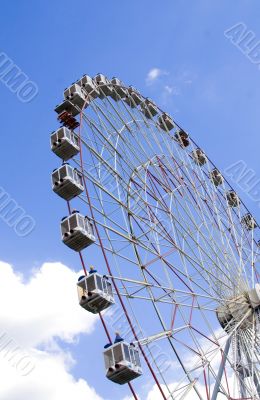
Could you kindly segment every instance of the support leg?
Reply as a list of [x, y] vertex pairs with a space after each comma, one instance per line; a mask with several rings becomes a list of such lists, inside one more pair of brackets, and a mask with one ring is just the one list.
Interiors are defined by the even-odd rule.
[[216, 381], [211, 399], [212, 400], [216, 400], [218, 395], [221, 382], [225, 366], [229, 350], [231, 342], [231, 338], [230, 336], [227, 340], [224, 351], [221, 364], [220, 365]]

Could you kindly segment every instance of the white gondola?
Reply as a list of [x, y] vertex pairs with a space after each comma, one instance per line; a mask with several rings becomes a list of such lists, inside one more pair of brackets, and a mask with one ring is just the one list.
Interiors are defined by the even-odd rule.
[[99, 89], [99, 96], [101, 99], [105, 97], [106, 96], [113, 96], [113, 88], [109, 79], [104, 75], [99, 73], [93, 79], [93, 80], [98, 87]]
[[80, 150], [79, 146], [79, 142], [78, 138], [72, 131], [65, 127], [61, 127], [61, 128], [51, 134], [51, 148], [54, 153], [63, 160], [66, 161], [78, 154]]
[[53, 191], [65, 200], [69, 201], [83, 192], [84, 190], [81, 173], [75, 168], [66, 163], [59, 168], [54, 170], [52, 174], [52, 187]]
[[78, 295], [79, 299], [79, 303], [83, 308], [92, 313], [95, 314], [99, 313], [111, 306], [115, 303], [112, 290], [112, 286], [107, 277], [101, 275], [96, 272], [92, 272], [88, 276], [84, 276], [78, 281], [77, 286]]
[[88, 217], [85, 217], [76, 211], [74, 211], [71, 215], [62, 219], [61, 224], [61, 229], [62, 239], [63, 243], [72, 249], [76, 251], [80, 251], [89, 246], [95, 242], [94, 229], [93, 224]]
[[181, 130], [180, 130], [174, 134], [176, 140], [182, 148], [183, 147], [188, 147], [190, 143], [189, 136], [185, 131]]
[[226, 198], [229, 206], [231, 207], [235, 207], [239, 206], [240, 202], [240, 200], [238, 196], [235, 191], [231, 190], [226, 193]]
[[63, 112], [67, 112], [73, 116], [71, 117], [73, 117], [77, 116], [80, 112], [80, 111], [72, 102], [68, 100], [64, 100], [64, 101], [55, 107], [55, 112], [59, 115], [63, 113]]
[[207, 163], [207, 158], [205, 154], [201, 149], [197, 148], [198, 149], [193, 150], [191, 154], [194, 161], [197, 165], [202, 166]]
[[120, 99], [124, 99], [127, 95], [128, 94], [128, 90], [125, 88], [123, 83], [118, 78], [114, 77], [111, 79], [111, 83], [113, 84], [114, 91], [114, 95], [111, 97], [113, 97], [115, 101], [119, 101]]
[[147, 98], [141, 103], [141, 111], [148, 119], [152, 119], [152, 117], [158, 114], [158, 109], [154, 102], [151, 99]]
[[173, 129], [175, 125], [172, 119], [167, 113], [163, 113], [158, 119], [158, 123], [161, 129], [165, 131], [169, 131]]
[[100, 94], [99, 89], [98, 89], [96, 84], [90, 76], [86, 75], [84, 75], [81, 79], [76, 82], [76, 84], [80, 86], [82, 90], [86, 95], [89, 99], [93, 99], [97, 98]]
[[131, 345], [124, 341], [116, 343], [107, 348], [104, 352], [105, 365], [106, 371], [106, 377], [110, 380], [121, 385], [125, 384], [138, 377], [142, 375], [142, 369], [140, 359], [139, 350], [133, 345]]
[[247, 214], [243, 216], [241, 221], [244, 226], [245, 226], [247, 230], [252, 230], [256, 228], [257, 226], [257, 224], [253, 216], [249, 213], [247, 213]]
[[134, 86], [129, 86], [128, 90], [128, 94], [124, 99], [124, 100], [131, 108], [135, 108], [136, 107], [142, 103], [143, 99], [141, 95], [138, 91], [138, 90], [133, 87]]
[[215, 186], [219, 186], [219, 185], [223, 184], [224, 180], [223, 176], [222, 175], [219, 171], [219, 170], [215, 168], [216, 169], [213, 169], [210, 173], [210, 177], [211, 181]]
[[64, 91], [64, 97], [65, 101], [66, 99], [70, 101], [73, 105], [79, 107], [81, 110], [84, 106], [86, 108], [90, 101], [86, 100], [86, 96], [79, 85], [75, 83], [74, 83]]

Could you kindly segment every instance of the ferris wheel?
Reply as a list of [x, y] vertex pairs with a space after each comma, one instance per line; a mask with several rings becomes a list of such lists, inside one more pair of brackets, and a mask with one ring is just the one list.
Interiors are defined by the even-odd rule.
[[[52, 173], [53, 190], [68, 202], [68, 215], [61, 222], [62, 239], [65, 244], [79, 253], [85, 274], [77, 282], [80, 305], [89, 312], [99, 314], [108, 340], [104, 350], [106, 377], [116, 384], [128, 384], [134, 398], [139, 398], [133, 385], [150, 375], [154, 382], [154, 399], [192, 400], [241, 399], [260, 399], [260, 351], [259, 347], [260, 303], [258, 225], [235, 191], [205, 153], [179, 125], [150, 99], [144, 97], [133, 87], [126, 86], [117, 78], [109, 79], [100, 73], [92, 78], [86, 75], [65, 90], [63, 102], [55, 108], [62, 126], [51, 135], [51, 149], [64, 163]], [[116, 303], [121, 307], [126, 319], [128, 341], [122, 331], [112, 339], [103, 314]], [[103, 256], [104, 263], [88, 270], [83, 259], [90, 245], [96, 246], [96, 251]], [[163, 368], [153, 349], [153, 343], [159, 340], [162, 353], [169, 357], [168, 369]]]

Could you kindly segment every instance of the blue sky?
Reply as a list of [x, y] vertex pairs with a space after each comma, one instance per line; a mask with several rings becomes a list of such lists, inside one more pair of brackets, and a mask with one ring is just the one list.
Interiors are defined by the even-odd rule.
[[[109, 76], [118, 76], [127, 84], [133, 84], [145, 95], [152, 98], [178, 121], [204, 149], [221, 170], [241, 159], [255, 171], [255, 178], [260, 178], [259, 158], [260, 138], [260, 123], [258, 106], [260, 102], [260, 69], [224, 36], [224, 31], [241, 21], [260, 39], [259, 19], [260, 5], [258, 1], [224, 0], [167, 0], [160, 2], [153, 0], [132, 0], [128, 2], [118, 1], [54, 0], [50, 2], [39, 0], [10, 1], [1, 0], [1, 44], [0, 51], [5, 53], [39, 86], [39, 94], [29, 103], [23, 103], [0, 81], [1, 124], [2, 140], [0, 184], [36, 221], [36, 228], [27, 238], [19, 238], [1, 219], [1, 260], [13, 265], [16, 271], [28, 278], [33, 268], [38, 268], [45, 262], [61, 262], [75, 270], [80, 270], [78, 256], [63, 246], [60, 240], [59, 221], [67, 212], [65, 204], [51, 192], [50, 173], [57, 165], [57, 160], [49, 148], [49, 135], [59, 126], [52, 108], [61, 101], [64, 88], [84, 74], [93, 75], [100, 71]], [[78, 362], [73, 371], [76, 377], [88, 378], [88, 383], [106, 398], [106, 391], [110, 389], [114, 399], [122, 399], [127, 392], [124, 388], [121, 393], [103, 380], [97, 368], [103, 368], [100, 362], [91, 369], [85, 360], [94, 359], [98, 346], [90, 349], [88, 344], [91, 337], [83, 336], [78, 346], [66, 344]], [[259, 204], [241, 190], [240, 195], [258, 218]], [[148, 72], [154, 69], [161, 70], [157, 78], [151, 81], [147, 80]], [[96, 332], [97, 337], [102, 341], [104, 335]]]

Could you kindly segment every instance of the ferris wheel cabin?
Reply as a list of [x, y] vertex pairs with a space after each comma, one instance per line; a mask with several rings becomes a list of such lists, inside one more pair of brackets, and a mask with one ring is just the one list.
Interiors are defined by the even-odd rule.
[[141, 103], [141, 111], [148, 119], [152, 119], [152, 117], [158, 114], [158, 109], [154, 102], [150, 99], [148, 98], [146, 98], [144, 102]]
[[113, 83], [114, 91], [114, 95], [113, 97], [115, 101], [117, 101], [121, 99], [123, 99], [127, 96], [128, 92], [128, 91], [124, 86], [123, 82], [117, 78], [115, 77], [114, 76], [111, 80], [112, 85]]
[[86, 94], [86, 96], [93, 99], [97, 98], [100, 94], [99, 90], [98, 90], [97, 86], [89, 75], [84, 75], [81, 79], [76, 82], [77, 85], [81, 87], [82, 91]]
[[61, 103], [55, 107], [55, 112], [59, 115], [64, 114], [62, 113], [67, 113], [71, 115], [73, 117], [77, 116], [80, 112], [76, 106], [70, 101], [66, 99]]
[[226, 193], [226, 198], [229, 206], [233, 208], [234, 207], [238, 207], [240, 203], [240, 200], [238, 196], [235, 191], [231, 190]]
[[142, 370], [139, 351], [133, 344], [129, 344], [123, 340], [122, 342], [116, 343], [108, 347], [104, 352], [104, 356], [106, 372], [106, 377], [113, 382], [122, 385], [129, 382], [134, 379], [142, 375]]
[[64, 97], [65, 101], [66, 99], [70, 101], [73, 105], [79, 107], [81, 110], [84, 106], [86, 108], [89, 103], [87, 99], [86, 101], [86, 97], [81, 88], [78, 84], [74, 83], [64, 91]]
[[138, 90], [133, 87], [134, 86], [129, 86], [128, 91], [128, 95], [123, 99], [131, 108], [135, 108], [142, 103], [143, 100], [141, 95]]
[[174, 123], [172, 119], [167, 113], [163, 113], [158, 119], [158, 123], [161, 129], [163, 129], [165, 131], [169, 131], [173, 129], [174, 127]]
[[77, 136], [72, 131], [65, 127], [61, 127], [61, 128], [51, 134], [51, 148], [54, 153], [63, 160], [66, 161], [68, 160], [79, 153], [80, 148], [79, 147], [79, 141]]
[[182, 130], [179, 131], [175, 133], [175, 137], [176, 141], [180, 144], [181, 147], [188, 147], [190, 143], [189, 137], [187, 133]]
[[247, 230], [252, 230], [256, 228], [257, 226], [257, 224], [253, 216], [249, 213], [247, 213], [247, 214], [243, 216], [241, 221], [243, 225], [244, 225]]
[[99, 96], [102, 100], [105, 96], [113, 96], [113, 88], [112, 88], [110, 80], [104, 75], [99, 73], [93, 79], [93, 80], [99, 89]]
[[61, 229], [62, 239], [63, 243], [72, 249], [76, 251], [80, 251], [89, 246], [95, 242], [94, 229], [92, 221], [87, 217], [85, 217], [77, 211], [73, 211], [71, 215], [62, 219], [61, 224]]
[[201, 149], [197, 148], [198, 149], [193, 150], [191, 154], [194, 161], [198, 166], [202, 166], [206, 164], [207, 160], [207, 158], [205, 154]]
[[112, 290], [112, 286], [110, 282], [106, 276], [101, 275], [96, 272], [92, 272], [87, 276], [80, 277], [77, 284], [77, 288], [79, 301], [80, 306], [92, 313], [95, 314], [99, 313], [111, 306], [115, 303]]
[[222, 184], [223, 184], [224, 180], [223, 176], [222, 175], [218, 170], [218, 169], [214, 168], [216, 169], [213, 169], [210, 173], [210, 177], [211, 181], [216, 187]]
[[81, 173], [75, 168], [71, 167], [69, 164], [65, 163], [59, 168], [54, 170], [52, 174], [52, 190], [57, 194], [64, 199], [68, 201], [81, 194], [84, 190]]

